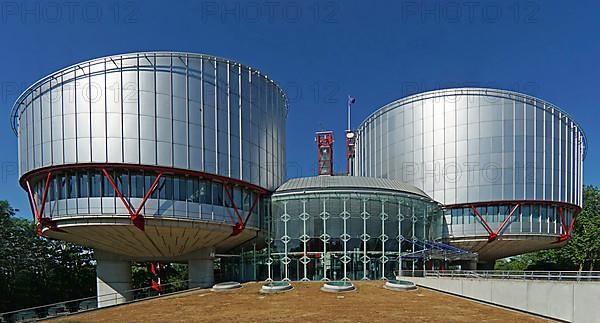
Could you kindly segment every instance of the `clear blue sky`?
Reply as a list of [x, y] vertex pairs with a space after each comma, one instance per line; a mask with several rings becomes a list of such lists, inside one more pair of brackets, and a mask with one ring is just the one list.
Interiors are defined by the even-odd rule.
[[596, 127], [600, 117], [598, 102], [600, 44], [598, 40], [600, 4], [594, 1], [499, 1], [495, 2], [393, 1], [297, 1], [279, 2], [209, 1], [179, 1], [83, 2], [75, 0], [73, 7], [67, 2], [19, 1], [3, 2], [0, 8], [0, 35], [4, 44], [0, 54], [2, 91], [0, 121], [0, 144], [3, 148], [0, 190], [0, 199], [8, 199], [26, 218], [31, 216], [25, 192], [17, 185], [18, 175], [12, 170], [17, 161], [17, 141], [9, 126], [9, 111], [20, 90], [44, 76], [62, 67], [99, 56], [135, 51], [168, 50], [205, 53], [229, 58], [259, 68], [285, 88], [291, 100], [287, 126], [288, 176], [315, 175], [316, 154], [313, 132], [328, 128], [336, 132], [335, 156], [337, 171], [344, 169], [343, 131], [346, 125], [346, 95], [351, 94], [357, 98], [353, 115], [354, 125], [383, 104], [411, 93], [443, 87], [468, 85], [497, 87], [528, 93], [552, 102], [566, 110], [583, 126], [589, 140], [584, 179], [584, 184], [600, 184], [600, 146], [596, 143], [600, 130]]

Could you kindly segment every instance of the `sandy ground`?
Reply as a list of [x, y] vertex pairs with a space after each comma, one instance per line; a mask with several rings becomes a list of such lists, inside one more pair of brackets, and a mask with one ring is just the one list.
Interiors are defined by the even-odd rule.
[[293, 283], [294, 289], [287, 293], [263, 295], [259, 293], [260, 283], [248, 283], [236, 291], [215, 293], [208, 290], [203, 290], [130, 304], [81, 314], [58, 320], [62, 322], [231, 322], [546, 322], [544, 319], [475, 302], [465, 299], [422, 288], [412, 291], [391, 291], [382, 288], [383, 282], [377, 281], [355, 282], [357, 289], [352, 292], [334, 294], [320, 291], [321, 283]]

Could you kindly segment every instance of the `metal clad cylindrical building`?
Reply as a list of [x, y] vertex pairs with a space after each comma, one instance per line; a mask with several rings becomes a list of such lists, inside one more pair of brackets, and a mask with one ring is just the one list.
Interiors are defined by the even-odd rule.
[[204, 172], [237, 179], [268, 189], [274, 189], [282, 183], [284, 176], [284, 150], [286, 106], [285, 98], [280, 88], [257, 70], [235, 62], [204, 55], [181, 53], [158, 52], [119, 55], [96, 59], [66, 68], [40, 80], [22, 94], [15, 105], [13, 128], [19, 131], [20, 174], [25, 175], [40, 168], [60, 165], [88, 163], [119, 163], [168, 167]]
[[264, 244], [265, 217], [268, 210], [268, 193], [278, 187], [285, 179], [285, 125], [287, 106], [285, 95], [275, 83], [255, 69], [227, 60], [205, 55], [171, 52], [145, 52], [103, 57], [67, 67], [42, 79], [27, 89], [18, 99], [12, 111], [12, 126], [18, 136], [20, 183], [28, 193], [39, 235], [65, 240], [94, 248], [97, 261], [98, 307], [114, 304], [130, 299], [130, 261], [188, 261], [190, 286], [210, 286], [213, 281], [213, 259], [215, 252], [227, 252], [246, 243]]
[[[528, 95], [502, 90], [478, 88], [459, 88], [427, 92], [407, 97], [386, 105], [367, 118], [359, 127], [355, 174], [362, 176], [374, 176], [401, 180], [422, 189], [435, 200], [442, 203], [448, 208], [447, 220], [450, 238], [485, 236], [492, 240], [499, 236], [531, 234], [538, 237], [559, 236], [564, 240], [570, 232], [569, 228], [575, 214], [582, 206], [582, 187], [583, 159], [585, 155], [585, 136], [580, 126], [567, 114], [552, 104]], [[517, 249], [501, 251], [493, 257], [516, 254]], [[482, 250], [478, 250], [483, 258], [492, 257]]]
[[[255, 234], [264, 224], [265, 202], [259, 199], [280, 185], [285, 177], [285, 122], [287, 111], [286, 99], [281, 89], [272, 81], [255, 69], [227, 60], [205, 55], [171, 52], [147, 52], [111, 56], [92, 60], [67, 67], [40, 80], [25, 91], [16, 102], [12, 112], [13, 129], [18, 133], [21, 186], [30, 191], [36, 221], [46, 235], [128, 255], [144, 257], [165, 257], [182, 255], [201, 245], [219, 245], [228, 249], [248, 237], [240, 232], [247, 226]], [[224, 237], [231, 234], [231, 227], [238, 231], [229, 239], [194, 240], [184, 235], [194, 232], [182, 230], [180, 239], [165, 248], [157, 247], [153, 239], [165, 236], [147, 234], [141, 239], [149, 244], [137, 243], [135, 234], [117, 231], [123, 228], [129, 219], [135, 220], [136, 216], [154, 220], [157, 228], [174, 226], [164, 221], [173, 220], [200, 222], [229, 228]], [[93, 239], [92, 224], [123, 239], [117, 246], [109, 233], [104, 239]]]

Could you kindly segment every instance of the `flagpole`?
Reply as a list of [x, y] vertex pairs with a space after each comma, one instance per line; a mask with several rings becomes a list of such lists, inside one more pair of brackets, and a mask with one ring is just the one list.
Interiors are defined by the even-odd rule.
[[351, 114], [350, 110], [351, 106], [351, 98], [352, 97], [348, 96], [347, 107], [347, 131], [348, 133], [351, 129], [350, 127], [351, 125]]

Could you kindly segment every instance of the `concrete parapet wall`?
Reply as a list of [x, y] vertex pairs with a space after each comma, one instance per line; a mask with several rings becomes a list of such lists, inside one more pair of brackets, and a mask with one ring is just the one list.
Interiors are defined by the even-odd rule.
[[600, 318], [600, 282], [576, 282], [536, 280], [480, 279], [442, 277], [438, 278], [430, 277], [425, 278], [417, 277], [403, 277], [403, 279], [410, 280], [421, 286], [509, 308], [544, 316], [554, 319], [572, 322], [598, 322]]

